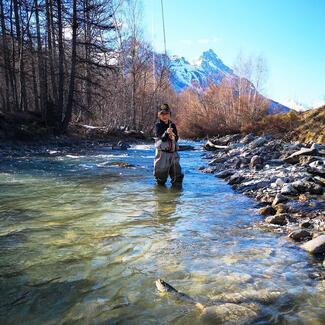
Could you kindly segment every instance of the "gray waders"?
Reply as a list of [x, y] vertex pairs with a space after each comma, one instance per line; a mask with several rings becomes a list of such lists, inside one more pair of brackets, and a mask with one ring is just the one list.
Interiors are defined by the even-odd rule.
[[181, 170], [181, 167], [179, 162], [180, 158], [177, 151], [172, 152], [164, 151], [160, 149], [156, 148], [156, 153], [154, 163], [154, 175], [156, 179], [158, 184], [164, 185], [166, 182], [169, 175], [173, 185], [181, 184], [184, 176]]

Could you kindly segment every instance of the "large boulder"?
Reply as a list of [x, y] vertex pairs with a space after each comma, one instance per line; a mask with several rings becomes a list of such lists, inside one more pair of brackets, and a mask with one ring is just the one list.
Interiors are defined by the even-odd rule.
[[321, 235], [303, 244], [301, 247], [307, 251], [312, 254], [324, 254], [325, 252], [325, 234], [323, 235]]

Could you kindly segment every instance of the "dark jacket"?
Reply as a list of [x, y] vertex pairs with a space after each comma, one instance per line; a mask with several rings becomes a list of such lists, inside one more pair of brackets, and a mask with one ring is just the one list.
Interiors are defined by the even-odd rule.
[[[170, 123], [166, 124], [166, 123], [160, 120], [160, 121], [156, 123], [155, 130], [155, 136], [160, 139], [164, 142], [168, 140], [169, 138], [167, 131], [168, 128]], [[176, 126], [174, 123], [171, 123], [171, 126], [176, 137], [175, 136], [176, 143], [178, 140], [178, 134]]]

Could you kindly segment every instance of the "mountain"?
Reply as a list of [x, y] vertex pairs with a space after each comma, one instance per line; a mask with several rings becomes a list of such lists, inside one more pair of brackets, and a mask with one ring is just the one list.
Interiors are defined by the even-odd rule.
[[[176, 92], [179, 92], [187, 88], [191, 87], [203, 89], [205, 88], [212, 82], [219, 85], [224, 78], [231, 80], [235, 86], [239, 78], [232, 69], [225, 65], [222, 61], [212, 49], [203, 52], [198, 61], [190, 63], [184, 57], [172, 56], [169, 61], [171, 83]], [[269, 108], [269, 112], [273, 114], [275, 113], [286, 112], [290, 111], [290, 108], [275, 101], [269, 99], [270, 103]], [[253, 83], [249, 86], [255, 90]]]
[[194, 64], [189, 62], [183, 57], [173, 56], [170, 61], [171, 81], [174, 88], [177, 92], [179, 92], [189, 87], [195, 86], [198, 87], [203, 88], [207, 87], [209, 82], [212, 81], [216, 83], [216, 84], [220, 84], [224, 77], [230, 77], [234, 75], [233, 71], [223, 63], [221, 59], [216, 55], [214, 51], [210, 49], [210, 50], [203, 52], [199, 59]]

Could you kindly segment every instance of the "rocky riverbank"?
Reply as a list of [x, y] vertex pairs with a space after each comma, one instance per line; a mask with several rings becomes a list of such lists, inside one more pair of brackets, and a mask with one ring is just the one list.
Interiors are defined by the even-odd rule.
[[204, 147], [208, 152], [205, 157], [210, 160], [208, 168], [202, 167], [202, 172], [214, 173], [218, 177], [225, 179], [234, 189], [257, 200], [260, 214], [266, 217], [262, 224], [277, 232], [286, 233], [290, 239], [300, 244], [302, 248], [315, 255], [324, 258], [325, 252], [325, 197], [324, 193], [325, 177], [325, 145], [318, 144], [304, 145], [300, 143], [289, 143], [271, 136], [257, 136], [250, 134], [243, 136], [237, 134], [208, 140]]

